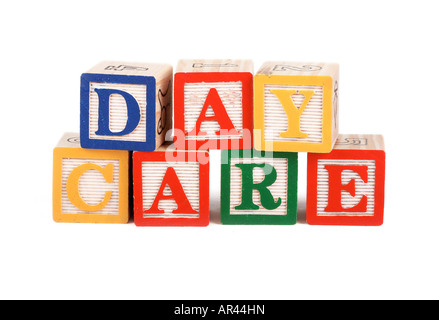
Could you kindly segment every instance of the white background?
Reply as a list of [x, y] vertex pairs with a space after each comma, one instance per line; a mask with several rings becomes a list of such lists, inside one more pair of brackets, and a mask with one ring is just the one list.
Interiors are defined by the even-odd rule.
[[[437, 38], [439, 23], [435, 1], [278, 1], [130, 1], [2, 1], [0, 5], [0, 91], [1, 168], [0, 183], [0, 299], [348, 299], [439, 299], [439, 224], [437, 166], [439, 103], [439, 49]], [[342, 133], [377, 133], [385, 136], [387, 156], [385, 220], [383, 227], [336, 227], [310, 226], [304, 223], [306, 164], [305, 155], [301, 153], [299, 218], [303, 222], [293, 226], [223, 226], [219, 224], [219, 161], [217, 151], [212, 154], [211, 196], [212, 222], [208, 228], [138, 228], [133, 225], [59, 224], [52, 221], [52, 150], [64, 132], [79, 131], [79, 110], [80, 74], [103, 60], [176, 63], [180, 58], [253, 58], [256, 71], [265, 60], [336, 62], [340, 63], [340, 124]]]

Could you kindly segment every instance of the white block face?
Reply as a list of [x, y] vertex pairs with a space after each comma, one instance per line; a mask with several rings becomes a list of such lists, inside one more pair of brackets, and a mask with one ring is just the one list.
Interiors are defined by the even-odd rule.
[[[64, 158], [66, 159], [62, 159], [62, 183], [61, 206], [63, 214], [90, 214], [113, 215], [119, 215], [119, 160], [104, 160], [70, 159]], [[84, 173], [79, 180], [79, 193], [84, 202], [92, 206], [97, 205], [103, 201], [107, 191], [111, 191], [111, 198], [107, 205], [102, 209], [98, 211], [90, 212], [80, 210], [69, 200], [66, 189], [67, 181], [72, 171], [79, 166], [88, 163], [95, 164], [104, 168], [109, 164], [113, 164], [114, 168], [113, 173], [113, 182], [108, 184], [101, 172], [94, 170], [89, 170]]]
[[[266, 84], [264, 87], [264, 139], [267, 141], [304, 142], [313, 143], [321, 143], [323, 136], [322, 123], [323, 125], [323, 87], [319, 86], [304, 86], [278, 85]], [[314, 94], [301, 115], [300, 122], [300, 126], [301, 132], [308, 134], [308, 138], [297, 138], [281, 137], [280, 134], [288, 130], [288, 119], [285, 110], [277, 96], [269, 90], [313, 90]], [[306, 96], [300, 94], [295, 94], [291, 96], [294, 104], [299, 110]]]
[[[174, 199], [166, 199], [160, 200], [158, 207], [160, 210], [164, 210], [164, 214], [143, 214], [143, 218], [199, 218], [199, 164], [195, 162], [142, 162], [142, 180], [143, 202], [143, 207], [144, 211], [149, 210], [152, 206], [157, 195], [168, 167], [173, 167], [181, 184], [185, 194], [191, 206], [198, 214], [173, 214], [172, 211], [178, 208], [177, 204]], [[168, 186], [166, 186], [163, 193], [165, 196], [173, 194]]]
[[[89, 139], [96, 139], [122, 141], [127, 141], [146, 142], [146, 125], [147, 121], [146, 117], [147, 97], [147, 86], [145, 85], [122, 84], [106, 83], [102, 83], [90, 82], [89, 103]], [[124, 136], [108, 136], [96, 135], [96, 131], [98, 130], [99, 108], [99, 99], [98, 95], [95, 91], [95, 89], [114, 89], [124, 91], [132, 95], [136, 100], [140, 109], [140, 122], [134, 131]], [[127, 122], [127, 107], [125, 99], [121, 95], [113, 94], [110, 98], [109, 108], [110, 112], [109, 123], [109, 130], [116, 133], [125, 129]]]
[[[242, 82], [236, 82], [202, 83], [185, 83], [184, 88], [185, 120], [185, 134], [192, 131], [195, 127], [198, 119], [202, 110], [209, 92], [211, 88], [215, 88], [235, 128], [240, 133], [235, 135], [223, 135], [220, 137], [224, 139], [243, 138], [243, 120], [242, 97]], [[189, 140], [195, 140], [218, 139], [216, 132], [220, 130], [220, 125], [215, 121], [206, 121], [201, 124], [201, 131], [207, 133], [207, 135], [199, 136], [185, 136]], [[205, 116], [215, 116], [210, 105]]]
[[[230, 189], [230, 215], [287, 215], [288, 171], [288, 159], [277, 158], [269, 159], [247, 158], [231, 158]], [[253, 190], [253, 203], [259, 207], [259, 210], [236, 210], [235, 208], [241, 204], [242, 200], [242, 170], [235, 165], [241, 163], [247, 163], [262, 164], [267, 163], [275, 168], [277, 175], [277, 179], [272, 185], [268, 187], [276, 202], [278, 198], [282, 198], [282, 202], [280, 206], [273, 210], [267, 210], [262, 206], [259, 192], [257, 190]], [[255, 167], [253, 171], [254, 184], [262, 182], [265, 178], [265, 174], [262, 168]]]
[[[375, 170], [376, 168], [374, 160], [350, 160], [328, 159], [318, 159], [317, 184], [317, 216], [374, 216], [375, 200]], [[357, 205], [365, 194], [367, 197], [367, 212], [339, 212], [333, 213], [324, 211], [328, 204], [328, 172], [325, 168], [325, 165], [367, 166], [368, 181], [366, 184], [357, 173], [351, 170], [346, 170], [342, 172], [342, 184], [344, 185], [348, 184], [351, 180], [355, 180], [355, 188], [356, 196], [352, 197], [350, 193], [343, 190], [341, 196], [341, 203], [343, 208], [348, 209]]]

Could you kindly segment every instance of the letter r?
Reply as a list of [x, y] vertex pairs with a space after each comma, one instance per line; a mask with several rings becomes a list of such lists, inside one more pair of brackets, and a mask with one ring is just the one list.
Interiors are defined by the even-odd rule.
[[[259, 210], [259, 206], [253, 203], [253, 190], [257, 190], [260, 194], [261, 203], [264, 208], [268, 210], [273, 210], [278, 208], [282, 202], [281, 198], [275, 201], [272, 194], [268, 188], [271, 185], [277, 180], [277, 173], [274, 167], [268, 164], [248, 164], [242, 163], [234, 165], [242, 170], [242, 201], [240, 205], [234, 208], [237, 210]], [[253, 174], [254, 168], [262, 168], [264, 172], [265, 176], [264, 180], [259, 183], [254, 183], [254, 176]]]

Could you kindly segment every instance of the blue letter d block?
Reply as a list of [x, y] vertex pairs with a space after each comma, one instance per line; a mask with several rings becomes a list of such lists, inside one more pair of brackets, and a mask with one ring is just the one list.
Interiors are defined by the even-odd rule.
[[156, 147], [156, 79], [152, 76], [141, 76], [110, 74], [85, 73], [81, 77], [81, 114], [80, 139], [82, 148], [97, 149], [139, 151], [154, 151]]

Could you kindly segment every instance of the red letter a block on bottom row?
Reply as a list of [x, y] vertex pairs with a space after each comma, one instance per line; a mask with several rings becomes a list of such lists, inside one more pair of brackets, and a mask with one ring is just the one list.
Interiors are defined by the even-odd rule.
[[340, 135], [331, 153], [324, 154], [308, 153], [308, 160], [307, 222], [312, 225], [381, 225], [383, 221], [384, 197], [385, 167], [385, 157], [383, 137], [378, 135]]
[[209, 154], [204, 151], [176, 151], [172, 145], [166, 144], [154, 152], [133, 152], [134, 210], [134, 221], [137, 226], [207, 226], [209, 222]]

